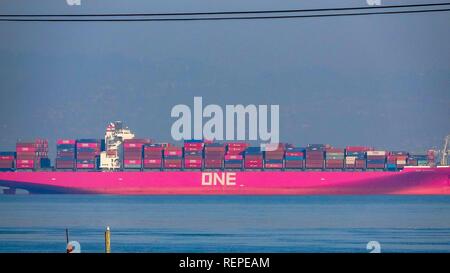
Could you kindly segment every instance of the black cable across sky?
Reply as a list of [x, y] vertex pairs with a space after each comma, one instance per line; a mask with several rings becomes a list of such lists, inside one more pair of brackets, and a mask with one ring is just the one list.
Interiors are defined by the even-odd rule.
[[[171, 13], [120, 13], [98, 14], [4, 14], [0, 14], [0, 21], [46, 22], [113, 22], [136, 21], [195, 21], [218, 20], [240, 20], [275, 19], [288, 19], [303, 18], [326, 17], [349, 16], [375, 15], [392, 14], [426, 13], [431, 12], [446, 12], [450, 11], [450, 2], [446, 3], [436, 3], [420, 4], [402, 5], [376, 6], [341, 8], [301, 9], [275, 10], [238, 11], [208, 12], [193, 12]], [[245, 16], [183, 17], [178, 16], [194, 16], [217, 15], [238, 15], [241, 14]], [[378, 10], [373, 12], [356, 12], [344, 13], [341, 11], [368, 10], [374, 9]], [[432, 9], [413, 9], [420, 7], [441, 7]], [[302, 14], [278, 15], [272, 15], [282, 13], [304, 13]], [[321, 14], [304, 14], [307, 13], [316, 13], [321, 11]], [[161, 18], [141, 18], [143, 17], [163, 17]], [[271, 14], [271, 15], [257, 16], [259, 14]], [[106, 17], [123, 17], [121, 18], [104, 18]], [[322, 13], [324, 12], [335, 12], [333, 13]]]

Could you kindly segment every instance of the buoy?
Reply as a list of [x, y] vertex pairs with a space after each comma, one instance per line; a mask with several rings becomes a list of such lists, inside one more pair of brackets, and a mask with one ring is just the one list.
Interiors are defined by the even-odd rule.
[[106, 227], [105, 236], [105, 251], [106, 253], [110, 253], [111, 252], [110, 241], [111, 237], [110, 232], [110, 227], [108, 226]]

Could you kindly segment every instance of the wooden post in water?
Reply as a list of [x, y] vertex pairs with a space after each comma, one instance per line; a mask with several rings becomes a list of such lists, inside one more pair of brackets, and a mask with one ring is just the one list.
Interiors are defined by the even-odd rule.
[[108, 225], [105, 232], [105, 251], [106, 253], [110, 253], [111, 252], [110, 241], [111, 237], [110, 232], [110, 228]]

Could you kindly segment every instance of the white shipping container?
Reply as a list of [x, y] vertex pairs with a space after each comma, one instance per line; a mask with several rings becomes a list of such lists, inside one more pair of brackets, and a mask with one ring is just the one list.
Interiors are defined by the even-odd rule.
[[386, 151], [367, 151], [367, 155], [370, 156], [384, 156], [386, 155]]
[[355, 163], [356, 159], [356, 157], [354, 156], [348, 156], [350, 157], [346, 157], [346, 163], [351, 164]]

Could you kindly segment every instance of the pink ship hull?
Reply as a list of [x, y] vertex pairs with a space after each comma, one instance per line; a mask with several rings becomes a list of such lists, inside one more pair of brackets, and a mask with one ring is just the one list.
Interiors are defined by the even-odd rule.
[[220, 195], [224, 194], [247, 195], [315, 195], [368, 194], [411, 194], [446, 195], [450, 194], [450, 168], [444, 167], [442, 168], [408, 168], [399, 172], [374, 172], [370, 171], [362, 172], [324, 172], [320, 171], [276, 172], [272, 171], [256, 172], [247, 171], [243, 172], [190, 172], [186, 171], [168, 172], [6, 172], [0, 173], [0, 186], [8, 187], [14, 189], [25, 189], [32, 193], [74, 193], [107, 194], [177, 195]]

